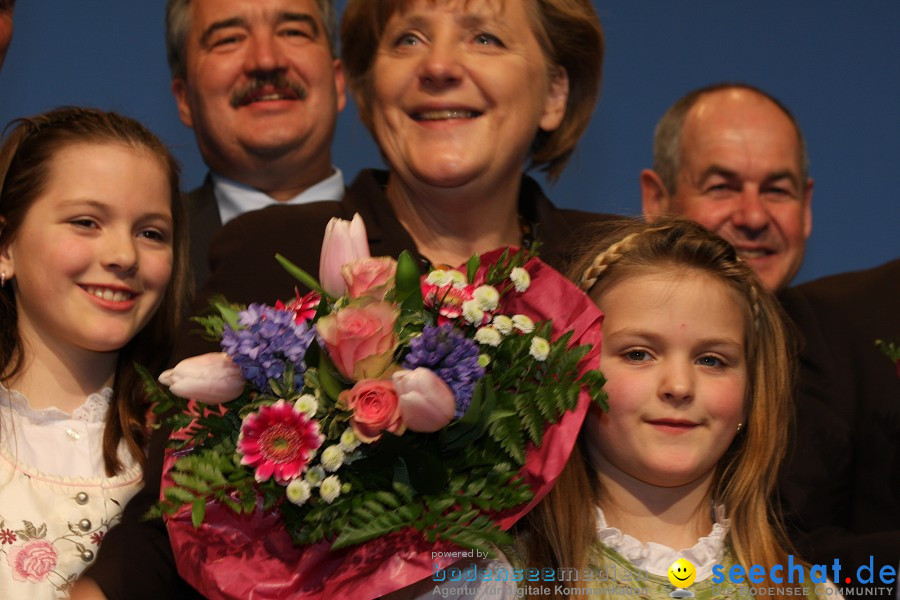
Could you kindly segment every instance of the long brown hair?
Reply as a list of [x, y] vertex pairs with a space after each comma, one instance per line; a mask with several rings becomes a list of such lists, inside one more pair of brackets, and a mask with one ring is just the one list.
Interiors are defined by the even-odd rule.
[[[780, 306], [728, 243], [692, 221], [666, 217], [648, 224], [638, 220], [623, 219], [601, 224], [590, 239], [581, 258], [568, 273], [602, 307], [602, 295], [625, 277], [662, 268], [689, 268], [714, 276], [734, 292], [744, 319], [747, 363], [746, 418], [744, 427], [718, 463], [711, 490], [712, 499], [725, 507], [732, 525], [727, 538], [742, 565], [760, 564], [768, 571], [773, 564], [785, 564], [789, 546], [772, 502], [778, 467], [784, 455], [792, 413], [794, 350]], [[527, 567], [586, 568], [590, 549], [596, 538], [596, 515], [592, 507], [600, 503], [602, 494], [596, 473], [589, 467], [580, 443], [553, 489], [519, 529]], [[585, 497], [594, 500], [591, 508], [585, 507]]]
[[[145, 150], [160, 162], [168, 176], [173, 225], [173, 264], [171, 278], [159, 307], [145, 327], [118, 352], [113, 389], [113, 398], [104, 431], [103, 452], [107, 473], [112, 476], [123, 468], [117, 452], [123, 440], [129, 451], [143, 467], [144, 448], [148, 439], [145, 417], [147, 406], [139, 377], [134, 367], [135, 362], [144, 365], [154, 374], [166, 366], [185, 303], [188, 299], [186, 223], [180, 196], [178, 164], [167, 148], [155, 135], [134, 119], [96, 109], [67, 107], [15, 121], [0, 151], [0, 247], [4, 247], [14, 239], [29, 209], [42, 192], [48, 180], [52, 161], [60, 149], [76, 144], [117, 144]], [[0, 379], [4, 384], [21, 370], [23, 363], [22, 344], [18, 333], [16, 301], [13, 286], [9, 285], [0, 290]]]

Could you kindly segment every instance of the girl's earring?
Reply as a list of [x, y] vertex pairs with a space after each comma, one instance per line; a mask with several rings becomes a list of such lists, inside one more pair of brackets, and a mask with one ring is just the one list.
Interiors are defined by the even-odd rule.
[[743, 423], [738, 423], [737, 428], [737, 433], [740, 433], [741, 429], [742, 431]]
[[6, 276], [5, 271], [1, 273], [0, 274], [0, 288], [5, 287], [6, 280]]

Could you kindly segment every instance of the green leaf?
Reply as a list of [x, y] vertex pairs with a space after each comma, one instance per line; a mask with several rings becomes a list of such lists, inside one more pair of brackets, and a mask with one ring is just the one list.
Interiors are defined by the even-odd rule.
[[206, 507], [206, 503], [204, 499], [198, 499], [193, 502], [191, 511], [192, 523], [195, 529], [199, 528], [203, 521], [205, 516]]
[[417, 262], [408, 251], [404, 250], [397, 258], [397, 269], [395, 277], [395, 301], [400, 304], [403, 312], [421, 313], [424, 305], [420, 282], [421, 274]]
[[332, 401], [337, 401], [339, 395], [344, 389], [336, 369], [326, 352], [321, 352], [320, 356], [318, 373], [321, 389]]
[[198, 494], [205, 494], [209, 492], [210, 488], [207, 482], [193, 475], [176, 471], [172, 471], [170, 474], [173, 481], [180, 487], [185, 488]]
[[276, 254], [275, 258], [284, 269], [292, 276], [299, 281], [306, 287], [311, 290], [318, 292], [324, 298], [333, 301], [333, 298], [322, 288], [320, 283], [314, 278], [281, 254]]
[[466, 263], [466, 269], [467, 279], [470, 284], [474, 282], [475, 276], [480, 265], [480, 257], [478, 254], [474, 254]]
[[231, 306], [220, 302], [215, 302], [214, 305], [223, 319], [231, 329], [236, 330], [242, 329], [238, 319], [238, 311]]
[[185, 489], [175, 486], [167, 488], [164, 492], [164, 497], [170, 501], [179, 504], [184, 504], [193, 503], [196, 498], [194, 494]]

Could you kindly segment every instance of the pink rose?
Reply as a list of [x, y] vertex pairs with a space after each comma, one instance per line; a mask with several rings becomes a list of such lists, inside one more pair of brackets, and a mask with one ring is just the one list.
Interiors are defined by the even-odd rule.
[[340, 393], [339, 402], [353, 413], [350, 419], [350, 425], [357, 437], [366, 444], [378, 440], [384, 430], [398, 435], [403, 433], [406, 428], [400, 413], [398, 396], [392, 383], [386, 380], [364, 380], [357, 383], [350, 389]]
[[219, 404], [233, 400], [243, 392], [246, 382], [239, 369], [227, 354], [220, 352], [206, 354], [185, 359], [174, 367], [163, 372], [158, 379], [161, 383], [169, 387], [171, 392], [182, 397], [196, 400], [206, 404]]
[[351, 298], [368, 297], [383, 300], [386, 293], [393, 285], [397, 267], [397, 261], [389, 257], [379, 257], [375, 258], [365, 258], [343, 265], [340, 271], [347, 285], [348, 293]]
[[422, 432], [434, 432], [449, 424], [455, 414], [455, 397], [453, 392], [445, 382], [431, 370], [423, 367], [419, 367], [413, 370], [401, 370], [393, 373], [392, 380], [399, 398], [400, 413], [405, 424], [411, 431]]
[[323, 289], [330, 295], [334, 297], [339, 297], [344, 295], [346, 291], [345, 284], [341, 274], [341, 267], [345, 264], [370, 256], [365, 226], [359, 214], [355, 214], [351, 222], [333, 217], [326, 226], [320, 257], [319, 277]]
[[22, 582], [38, 583], [44, 580], [47, 576], [56, 566], [58, 553], [54, 546], [49, 542], [43, 539], [29, 541], [22, 545], [10, 549], [7, 556], [8, 563], [12, 569], [12, 575], [15, 580]]
[[381, 301], [364, 301], [344, 307], [333, 314], [320, 318], [316, 325], [317, 331], [324, 342], [328, 352], [338, 370], [346, 377], [354, 381], [378, 378], [391, 363], [398, 340], [393, 328], [398, 317], [398, 311], [389, 303]]

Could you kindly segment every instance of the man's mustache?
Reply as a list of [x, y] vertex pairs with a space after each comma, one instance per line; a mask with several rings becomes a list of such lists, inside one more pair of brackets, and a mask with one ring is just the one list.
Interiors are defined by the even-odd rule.
[[265, 88], [274, 88], [276, 92], [285, 95], [292, 96], [298, 100], [304, 100], [307, 95], [306, 89], [298, 83], [292, 81], [282, 74], [274, 74], [270, 76], [263, 76], [255, 77], [249, 82], [241, 88], [232, 93], [230, 101], [231, 106], [235, 108], [251, 103], [255, 96], [259, 95], [261, 90]]

